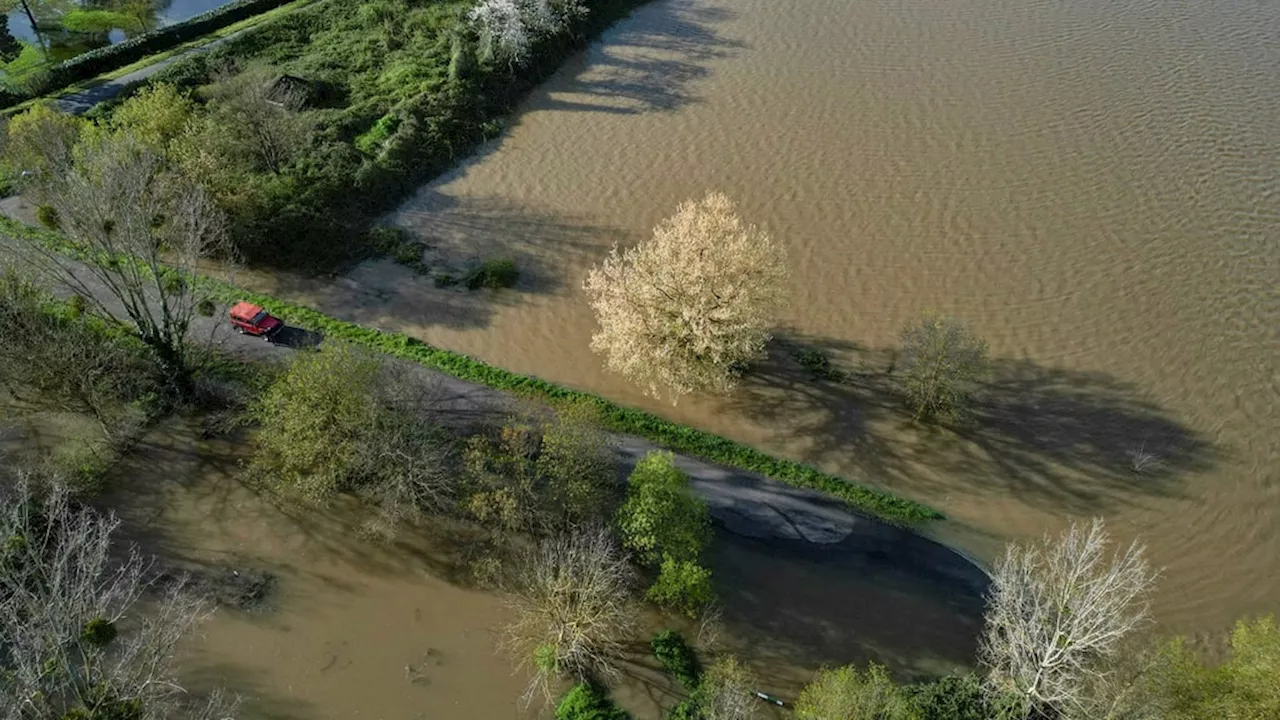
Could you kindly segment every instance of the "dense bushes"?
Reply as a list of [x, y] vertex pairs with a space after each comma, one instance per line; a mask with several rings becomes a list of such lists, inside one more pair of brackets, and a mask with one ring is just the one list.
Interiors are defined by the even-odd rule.
[[0, 107], [7, 107], [27, 98], [54, 91], [137, 61], [149, 55], [161, 52], [236, 22], [283, 5], [293, 0], [233, 0], [227, 4], [179, 23], [135, 36], [120, 43], [89, 51], [44, 70], [35, 71], [40, 76], [33, 79], [25, 93], [11, 91], [0, 95]]
[[651, 641], [651, 649], [665, 670], [680, 682], [686, 690], [693, 691], [697, 686], [701, 673], [697, 658], [680, 633], [674, 630], [667, 630], [655, 634]]
[[597, 688], [586, 683], [579, 683], [569, 690], [556, 707], [555, 720], [628, 720], [629, 715], [615, 705]]
[[[308, 151], [277, 172], [260, 172], [234, 185], [242, 197], [234, 211], [237, 243], [250, 263], [328, 270], [373, 252], [359, 232], [369, 219], [394, 205], [420, 183], [454, 166], [477, 144], [497, 132], [495, 120], [510, 112], [524, 94], [581, 46], [587, 36], [602, 29], [643, 0], [599, 0], [589, 3], [589, 14], [574, 17], [564, 32], [543, 37], [532, 46], [528, 63], [521, 67], [475, 60], [478, 39], [464, 16], [471, 3], [461, 1], [385, 0], [351, 3], [326, 0], [271, 21], [206, 53], [185, 59], [152, 79], [189, 89], [208, 85], [221, 72], [257, 62], [315, 83], [320, 91], [308, 112], [317, 123]], [[514, 267], [507, 263], [485, 268], [469, 279], [476, 286], [506, 286], [515, 281]]]

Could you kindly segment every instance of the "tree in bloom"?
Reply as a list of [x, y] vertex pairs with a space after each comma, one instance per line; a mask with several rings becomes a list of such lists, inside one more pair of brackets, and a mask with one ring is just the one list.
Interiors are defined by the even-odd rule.
[[505, 62], [513, 67], [524, 63], [528, 58], [532, 44], [541, 38], [553, 36], [566, 30], [569, 21], [587, 12], [580, 0], [483, 0], [470, 11], [469, 18], [478, 31], [482, 56]]
[[725, 393], [733, 388], [744, 365], [763, 356], [773, 323], [784, 301], [787, 273], [782, 248], [764, 231], [743, 221], [726, 195], [713, 192], [700, 201], [682, 203], [675, 214], [656, 226], [652, 239], [621, 252], [616, 246], [601, 265], [591, 270], [584, 285], [601, 328], [592, 338], [591, 349], [603, 355], [610, 369], [643, 386], [648, 394], [658, 398], [665, 390], [674, 402], [682, 395], [699, 391]]

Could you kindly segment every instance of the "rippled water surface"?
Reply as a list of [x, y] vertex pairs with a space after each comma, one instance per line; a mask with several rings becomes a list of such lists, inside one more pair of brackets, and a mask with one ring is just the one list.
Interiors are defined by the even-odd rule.
[[[1155, 611], [1173, 630], [1213, 631], [1242, 614], [1280, 610], [1280, 369], [1280, 5], [1255, 0], [1022, 2], [1005, 1], [657, 0], [639, 9], [533, 95], [502, 139], [407, 202], [391, 219], [416, 231], [444, 258], [514, 255], [526, 272], [517, 291], [493, 297], [442, 288], [386, 261], [365, 265], [338, 282], [276, 287], [350, 319], [403, 330], [509, 368], [593, 391], [934, 504], [952, 518], [934, 532], [961, 549], [991, 559], [1006, 539], [1037, 535], [1072, 518], [1100, 514], [1123, 539], [1142, 535], [1164, 573]], [[589, 353], [593, 320], [580, 291], [583, 275], [614, 244], [639, 242], [680, 200], [721, 189], [789, 248], [794, 298], [772, 357], [728, 400], [692, 399], [674, 407], [644, 398]], [[956, 315], [989, 339], [998, 372], [971, 422], [959, 432], [922, 430], [908, 423], [884, 380], [899, 327], [928, 309]], [[800, 344], [824, 349], [855, 378], [846, 386], [815, 382], [788, 357]]]

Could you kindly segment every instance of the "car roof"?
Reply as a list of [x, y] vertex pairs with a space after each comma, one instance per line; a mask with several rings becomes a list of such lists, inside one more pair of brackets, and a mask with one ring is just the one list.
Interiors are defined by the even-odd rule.
[[262, 307], [251, 303], [242, 301], [234, 305], [230, 310], [230, 314], [236, 316], [248, 319], [252, 318], [264, 310]]

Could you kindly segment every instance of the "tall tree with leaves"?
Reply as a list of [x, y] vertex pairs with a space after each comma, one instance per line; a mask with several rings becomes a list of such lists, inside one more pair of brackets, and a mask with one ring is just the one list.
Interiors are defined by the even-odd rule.
[[734, 387], [743, 365], [762, 356], [784, 295], [787, 274], [782, 249], [767, 233], [743, 221], [732, 202], [723, 194], [713, 192], [700, 201], [685, 203], [655, 228], [652, 239], [622, 252], [615, 248], [600, 266], [590, 271], [584, 286], [601, 327], [591, 340], [592, 349], [604, 356], [608, 367], [642, 386], [653, 397], [665, 393], [673, 399], [697, 391], [725, 393]]
[[65, 285], [87, 300], [90, 311], [132, 327], [140, 339], [153, 351], [170, 379], [180, 390], [189, 387], [192, 370], [187, 337], [197, 306], [209, 293], [195, 282], [198, 263], [227, 253], [226, 218], [201, 187], [168, 170], [160, 154], [128, 133], [92, 136], [75, 146], [74, 162], [62, 172], [50, 172], [38, 182], [53, 208], [70, 246], [56, 250], [37, 240], [16, 238], [7, 245], [16, 246], [21, 257], [32, 259], [54, 282]]

